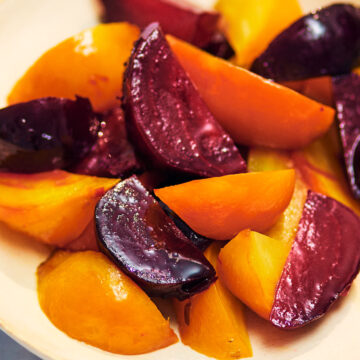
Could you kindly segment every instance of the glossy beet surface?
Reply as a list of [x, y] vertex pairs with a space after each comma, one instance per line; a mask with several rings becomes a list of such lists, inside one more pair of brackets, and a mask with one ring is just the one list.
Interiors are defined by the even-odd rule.
[[126, 180], [121, 182], [111, 190], [107, 192], [97, 205], [95, 214], [97, 234], [102, 250], [112, 258], [115, 263], [145, 290], [151, 295], [158, 296], [175, 296], [181, 300], [207, 288], [215, 279], [215, 270], [202, 254], [183, 234], [175, 225], [173, 221], [166, 215], [157, 202], [143, 186], [135, 176]]
[[133, 50], [124, 78], [124, 99], [123, 103], [129, 136], [138, 149], [155, 167], [169, 170], [178, 174], [185, 174], [200, 177], [210, 177], [246, 171], [246, 165], [238, 150], [229, 136], [216, 121], [202, 100], [185, 72], [172, 52], [158, 24], [154, 23], [145, 29]]
[[360, 113], [360, 76], [354, 73], [346, 75], [339, 76], [332, 79], [333, 89], [333, 96], [336, 107], [341, 139], [343, 147], [345, 164], [348, 178], [353, 193], [356, 198], [360, 198]]
[[104, 19], [107, 22], [127, 21], [135, 24], [142, 28], [144, 28], [152, 22], [159, 22], [164, 31], [188, 42], [200, 47], [206, 46], [211, 40], [213, 35], [217, 29], [217, 25], [220, 15], [214, 11], [205, 11], [183, 0], [179, 1], [173, 0], [101, 0], [105, 10]]
[[360, 54], [360, 9], [348, 4], [335, 4], [302, 17], [285, 30], [272, 41], [265, 52], [256, 59], [251, 68], [253, 72], [276, 81], [289, 81], [328, 75], [335, 75], [349, 72], [356, 64]]
[[80, 159], [89, 151], [95, 140], [98, 126], [98, 122], [92, 110], [90, 102], [85, 98], [77, 97], [76, 101], [68, 99], [48, 97], [13, 105], [0, 110], [0, 169], [12, 172], [29, 173], [45, 171], [66, 167]]
[[91, 149], [87, 156], [71, 170], [77, 173], [105, 177], [124, 177], [140, 171], [142, 168], [140, 161], [136, 158], [132, 144], [128, 141], [122, 108], [118, 107], [111, 110], [102, 117], [96, 142]]
[[270, 318], [271, 322], [276, 326], [283, 328], [297, 328], [324, 315], [332, 303], [344, 292], [348, 289], [359, 270], [360, 262], [360, 219], [351, 210], [335, 200], [320, 194], [309, 191], [296, 237], [278, 284]]

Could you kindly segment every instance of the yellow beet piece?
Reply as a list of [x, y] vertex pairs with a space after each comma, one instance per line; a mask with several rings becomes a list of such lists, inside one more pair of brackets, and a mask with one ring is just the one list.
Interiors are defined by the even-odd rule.
[[15, 85], [8, 97], [8, 103], [12, 104], [42, 97], [51, 96], [73, 98], [77, 95], [89, 98], [96, 111], [103, 111], [119, 104], [117, 97], [121, 96], [123, 73], [125, 69], [124, 62], [128, 61], [134, 41], [139, 37], [139, 30], [136, 26], [125, 23], [115, 23], [98, 25], [67, 39], [49, 50], [38, 59]]
[[269, 44], [278, 34], [303, 15], [299, 4], [297, 0], [250, 0], [219, 0], [216, 6], [217, 10], [221, 12], [225, 20], [225, 30], [230, 42], [236, 53], [236, 63], [241, 66], [249, 67], [255, 59], [258, 56], [266, 49]]
[[14, 229], [31, 236], [37, 240], [45, 243], [60, 246], [64, 246], [79, 237], [93, 217], [95, 205], [108, 189], [113, 187], [119, 180], [79, 175], [57, 170], [35, 174], [0, 173], [0, 221]]
[[[174, 301], [175, 308], [182, 342], [197, 351], [210, 357], [221, 359], [228, 360], [252, 356], [252, 351], [243, 313], [243, 306], [222, 284], [219, 279], [208, 288], [208, 289], [184, 301]], [[216, 268], [217, 259], [220, 248], [220, 244], [214, 243], [205, 251], [205, 255], [212, 265]]]
[[204, 236], [218, 240], [227, 240], [233, 238], [239, 231], [249, 228], [259, 231], [265, 231], [273, 225], [288, 205], [294, 190], [295, 174], [294, 170], [283, 170], [279, 171], [239, 174], [192, 181], [186, 183], [155, 190], [155, 194], [179, 216], [194, 230]]
[[270, 314], [272, 308], [277, 284], [279, 280], [288, 255], [291, 248], [291, 244], [248, 230], [243, 230], [220, 251], [218, 262], [218, 272], [221, 279], [230, 291], [250, 308], [263, 318], [269, 320]]
[[163, 318], [156, 306], [140, 288], [101, 253], [90, 251], [75, 253], [59, 251], [38, 268], [38, 295], [41, 308], [54, 325], [71, 337], [110, 352], [122, 354], [140, 354], [156, 350], [170, 345], [177, 342], [177, 337], [169, 326], [169, 322]]
[[[268, 236], [285, 242], [289, 244], [292, 244], [297, 232], [298, 227], [302, 214], [308, 191], [308, 187], [304, 182], [300, 173], [296, 172], [295, 186], [293, 195], [289, 204], [285, 211], [280, 216], [276, 223], [268, 230], [265, 232]], [[260, 171], [269, 171], [282, 170], [295, 167], [289, 152], [255, 147], [250, 150], [248, 158], [248, 170], [257, 172]]]

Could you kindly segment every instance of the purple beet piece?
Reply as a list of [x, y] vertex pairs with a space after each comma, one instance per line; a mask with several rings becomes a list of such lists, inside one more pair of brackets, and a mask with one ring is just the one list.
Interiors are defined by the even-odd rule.
[[207, 249], [214, 240], [203, 236], [197, 233], [193, 230], [174, 212], [163, 202], [153, 194], [153, 195], [167, 215], [172, 219], [175, 224], [183, 233], [187, 238], [189, 238], [194, 245], [203, 252]]
[[353, 211], [332, 198], [313, 192], [309, 191], [296, 237], [277, 286], [274, 302], [270, 316], [270, 321], [277, 327], [288, 329], [300, 327], [324, 315], [334, 301], [341, 295], [345, 294], [359, 271], [360, 267], [360, 219]]
[[4, 171], [24, 173], [32, 173], [68, 167], [86, 155], [95, 141], [97, 130], [99, 124], [88, 99], [79, 97], [74, 100], [62, 98], [47, 97], [13, 105], [0, 110], [0, 142], [1, 146], [0, 159], [0, 169]]
[[360, 148], [359, 144], [360, 140], [360, 76], [354, 73], [346, 75], [344, 75], [332, 78], [333, 92], [334, 101], [336, 106], [341, 139], [343, 147], [343, 151], [347, 175], [350, 186], [353, 193], [356, 198], [360, 198]]
[[173, 0], [100, 0], [104, 7], [105, 12], [104, 19], [105, 22], [127, 21], [135, 24], [142, 28], [144, 28], [152, 22], [159, 22], [165, 32], [173, 35], [197, 46], [202, 47], [210, 43], [213, 35], [217, 30], [217, 26], [220, 16], [219, 12], [211, 11], [206, 11], [184, 0], [179, 1]]
[[174, 296], [181, 300], [206, 289], [215, 279], [215, 270], [203, 255], [177, 227], [171, 219], [167, 216], [158, 203], [143, 186], [137, 177], [133, 176], [119, 183], [111, 190], [106, 193], [97, 205], [95, 212], [96, 229], [100, 247], [120, 268], [152, 296], [161, 296], [165, 297]]
[[135, 155], [132, 144], [128, 141], [123, 112], [120, 107], [111, 110], [102, 117], [96, 141], [89, 153], [84, 159], [73, 167], [71, 171], [82, 174], [106, 177], [125, 177], [142, 170], [142, 165]]
[[154, 23], [146, 28], [135, 45], [124, 76], [123, 104], [129, 137], [140, 153], [150, 161], [155, 167], [178, 174], [200, 177], [210, 177], [246, 171], [246, 165], [233, 141], [215, 120], [203, 101], [186, 73], [171, 50], [158, 24]]
[[209, 53], [215, 56], [225, 59], [229, 59], [235, 55], [235, 53], [229, 42], [227, 40], [223, 33], [219, 32], [216, 32], [211, 39], [211, 41], [202, 49]]
[[334, 4], [302, 17], [281, 33], [272, 41], [264, 53], [257, 58], [252, 65], [251, 70], [260, 75], [278, 81], [287, 81], [298, 80], [326, 75], [335, 75], [347, 73], [355, 66], [360, 54], [360, 9], [348, 4]]

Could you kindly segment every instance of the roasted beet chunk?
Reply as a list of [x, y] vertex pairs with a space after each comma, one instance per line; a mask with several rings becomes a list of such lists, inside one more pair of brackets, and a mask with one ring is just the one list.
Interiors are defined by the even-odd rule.
[[347, 73], [355, 66], [360, 54], [360, 9], [348, 4], [334, 4], [302, 17], [285, 30], [272, 41], [265, 52], [254, 61], [251, 70], [265, 77], [280, 81], [291, 81], [327, 75], [335, 75]]
[[238, 150], [229, 136], [216, 121], [204, 103], [187, 75], [172, 52], [158, 24], [153, 23], [145, 29], [133, 50], [124, 78], [124, 103], [125, 115], [129, 136], [138, 149], [155, 167], [168, 170], [178, 174], [189, 175], [197, 177], [210, 177], [245, 171], [246, 165]]
[[1, 145], [0, 170], [23, 173], [32, 173], [68, 167], [86, 155], [95, 141], [98, 125], [98, 121], [93, 112], [89, 100], [79, 97], [74, 101], [69, 99], [48, 97], [13, 105], [0, 110], [0, 141]]
[[157, 202], [143, 186], [137, 178], [134, 176], [121, 182], [111, 190], [107, 192], [97, 205], [95, 213], [97, 235], [101, 248], [118, 266], [151, 295], [158, 296], [175, 296], [181, 300], [207, 288], [215, 279], [215, 270], [202, 254], [181, 231], [177, 228], [172, 220], [166, 215]]
[[296, 237], [278, 284], [270, 317], [271, 322], [275, 325], [282, 328], [295, 328], [303, 325], [324, 315], [332, 303], [343, 293], [348, 289], [359, 270], [360, 262], [360, 218], [351, 210], [335, 200], [320, 194], [309, 191]]
[[201, 47], [205, 46], [210, 43], [214, 34], [217, 30], [217, 25], [220, 14], [214, 11], [206, 11], [192, 4], [188, 3], [184, 0], [179, 1], [173, 0], [101, 0], [104, 6], [105, 11], [104, 18], [105, 22], [127, 21], [135, 24], [142, 28], [144, 28], [152, 22], [159, 22], [165, 33], [168, 33], [195, 45]]
[[360, 76], [355, 73], [336, 77], [332, 79], [333, 87], [333, 95], [336, 106], [341, 139], [343, 147], [344, 157], [348, 180], [352, 191], [356, 198], [360, 198], [360, 148], [359, 144], [360, 140]]
[[77, 173], [105, 177], [124, 177], [141, 171], [142, 167], [134, 152], [132, 145], [128, 140], [122, 108], [118, 107], [111, 110], [104, 115], [101, 120], [96, 142], [93, 146], [88, 155], [79, 163], [74, 166], [71, 170]]

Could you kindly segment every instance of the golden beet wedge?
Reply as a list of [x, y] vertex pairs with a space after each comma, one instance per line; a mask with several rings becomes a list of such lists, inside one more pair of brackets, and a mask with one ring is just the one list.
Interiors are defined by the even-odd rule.
[[274, 300], [276, 288], [285, 264], [291, 245], [279, 240], [268, 237], [259, 233], [245, 230], [241, 232], [222, 249], [219, 256], [218, 265], [219, 276], [230, 291], [259, 315], [268, 320], [269, 319]]
[[[208, 356], [219, 359], [228, 360], [252, 356], [252, 350], [246, 326], [243, 310], [243, 306], [218, 279], [210, 288], [184, 301], [179, 301], [175, 300], [174, 304], [179, 325], [179, 330], [182, 342], [197, 351]], [[220, 249], [220, 243], [213, 243], [204, 253], [212, 265], [216, 268], [217, 259]]]
[[113, 24], [103, 24], [93, 27], [65, 40], [42, 55], [27, 71], [14, 87], [8, 97], [8, 103], [12, 104], [48, 96], [63, 97], [72, 99], [77, 95], [89, 98], [95, 111], [103, 111], [119, 104], [117, 98], [121, 96], [123, 73], [125, 68], [124, 64], [129, 58], [133, 44], [137, 39], [140, 33], [136, 26], [125, 23], [115, 23]]
[[233, 238], [239, 231], [249, 228], [259, 231], [265, 231], [273, 225], [288, 205], [294, 191], [295, 175], [294, 169], [269, 172], [238, 174], [192, 181], [178, 185], [155, 190], [156, 195], [194, 230], [204, 236], [218, 240], [227, 240]]
[[308, 98], [290, 89], [263, 78], [253, 73], [207, 53], [182, 41], [168, 35], [167, 37], [172, 49], [196, 86], [201, 96], [212, 113], [221, 125], [237, 143], [252, 146], [263, 146], [284, 149], [295, 149], [305, 146], [326, 132], [334, 120], [335, 110]]
[[38, 295], [41, 308], [54, 325], [71, 337], [110, 352], [122, 354], [140, 354], [152, 351], [168, 346], [177, 342], [177, 337], [169, 326], [169, 321], [165, 320], [155, 305], [145, 293], [130, 279], [125, 275], [109, 260], [102, 253], [89, 251], [75, 253], [59, 251], [38, 268]]
[[116, 184], [120, 180], [73, 174], [63, 171], [56, 170], [35, 174], [0, 173], [0, 221], [12, 228], [28, 235], [44, 243], [60, 246], [64, 246], [80, 236], [94, 215], [95, 205], [105, 192]]

